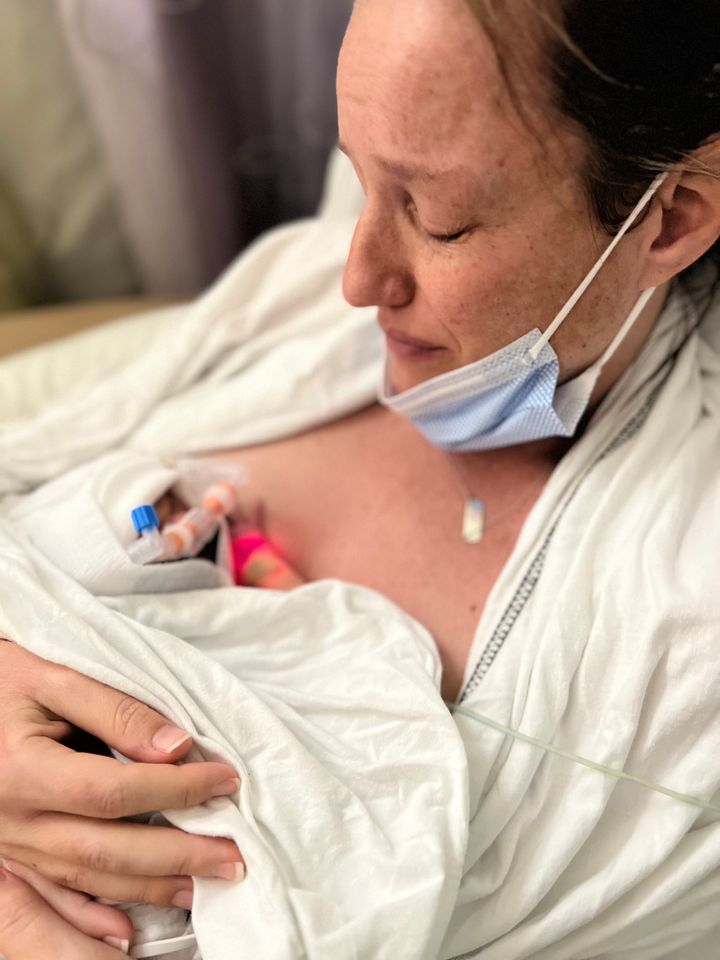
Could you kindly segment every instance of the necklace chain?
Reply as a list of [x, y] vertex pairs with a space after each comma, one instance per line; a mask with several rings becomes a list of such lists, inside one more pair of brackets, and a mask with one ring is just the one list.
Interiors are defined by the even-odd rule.
[[531, 497], [534, 492], [534, 487], [530, 492], [525, 491], [521, 498], [517, 499], [510, 508], [504, 511], [498, 516], [493, 516], [488, 522], [486, 501], [473, 494], [450, 453], [447, 459], [454, 477], [465, 499], [461, 532], [463, 540], [469, 544], [478, 544], [482, 541], [487, 530], [495, 526], [512, 514]]

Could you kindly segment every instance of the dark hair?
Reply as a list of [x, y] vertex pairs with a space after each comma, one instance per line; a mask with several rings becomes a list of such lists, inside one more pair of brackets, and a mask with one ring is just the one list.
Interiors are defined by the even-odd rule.
[[[720, 0], [525, 0], [525, 5], [536, 16], [543, 35], [543, 53], [553, 85], [555, 102], [560, 112], [584, 130], [590, 151], [585, 177], [588, 195], [599, 222], [610, 232], [617, 228], [660, 170], [683, 163], [691, 170], [719, 176], [689, 154], [720, 132]], [[509, 50], [498, 49], [505, 31], [498, 30], [498, 5], [491, 0], [468, 0], [494, 42], [502, 65]], [[720, 242], [709, 253], [720, 261]]]

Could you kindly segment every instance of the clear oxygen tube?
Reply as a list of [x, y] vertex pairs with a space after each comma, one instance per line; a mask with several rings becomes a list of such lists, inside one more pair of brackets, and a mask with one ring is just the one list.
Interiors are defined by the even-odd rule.
[[539, 738], [496, 720], [463, 704], [447, 703], [448, 708], [461, 726], [463, 722], [470, 722], [470, 728], [483, 729], [494, 732], [507, 743], [514, 741], [542, 754], [553, 758], [562, 765], [564, 763], [595, 775], [599, 774], [639, 789], [660, 795], [678, 803], [704, 811], [708, 814], [720, 815], [720, 796], [706, 797], [659, 782], [650, 776], [644, 776], [637, 772], [632, 772], [617, 766], [600, 762], [561, 747], [543, 738]]

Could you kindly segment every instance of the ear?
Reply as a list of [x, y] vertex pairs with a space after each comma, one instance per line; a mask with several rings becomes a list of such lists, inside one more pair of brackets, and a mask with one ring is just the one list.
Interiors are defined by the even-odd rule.
[[700, 148], [693, 156], [708, 168], [708, 173], [678, 172], [670, 175], [656, 195], [662, 215], [651, 218], [654, 226], [646, 256], [646, 267], [642, 282], [644, 287], [657, 287], [669, 280], [701, 257], [720, 238], [720, 138]]

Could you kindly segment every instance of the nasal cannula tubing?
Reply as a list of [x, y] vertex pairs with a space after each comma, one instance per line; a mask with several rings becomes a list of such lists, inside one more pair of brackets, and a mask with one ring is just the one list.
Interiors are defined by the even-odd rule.
[[500, 723], [461, 705], [448, 704], [448, 707], [453, 714], [458, 714], [505, 735], [580, 765], [623, 781], [630, 782], [691, 806], [715, 813], [720, 813], [720, 806], [692, 795], [684, 794], [648, 780], [596, 762], [564, 750]]

